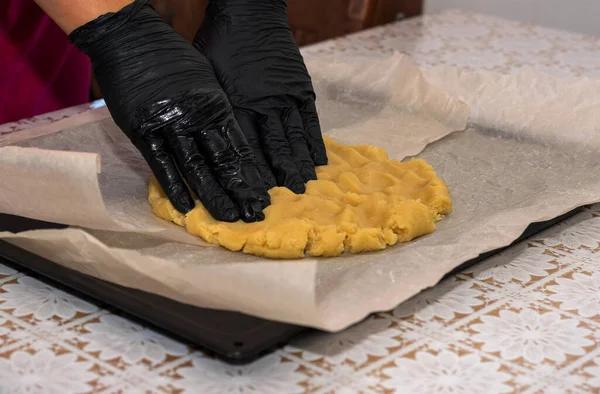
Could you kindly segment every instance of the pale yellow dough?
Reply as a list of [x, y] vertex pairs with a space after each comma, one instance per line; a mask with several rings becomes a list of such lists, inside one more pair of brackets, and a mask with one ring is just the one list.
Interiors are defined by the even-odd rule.
[[241, 222], [227, 223], [215, 221], [200, 203], [186, 217], [175, 210], [153, 177], [149, 183], [149, 201], [155, 215], [185, 227], [189, 233], [200, 237], [208, 242], [220, 245], [228, 249], [270, 258], [300, 258], [304, 256], [339, 256], [345, 251], [355, 253], [380, 250], [400, 242], [405, 242], [434, 231], [436, 222], [452, 210], [452, 204], [447, 186], [436, 174], [432, 167], [423, 159], [414, 159], [404, 163], [389, 159], [384, 150], [370, 145], [344, 146], [325, 136], [329, 165], [317, 168], [318, 180], [308, 182], [304, 195], [296, 195], [286, 188], [276, 187], [270, 191], [272, 204], [265, 210], [266, 219], [262, 222], [249, 224]]

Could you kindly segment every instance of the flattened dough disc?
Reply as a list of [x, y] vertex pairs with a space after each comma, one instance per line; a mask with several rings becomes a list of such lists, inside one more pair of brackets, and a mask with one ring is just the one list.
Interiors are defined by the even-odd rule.
[[300, 258], [304, 256], [339, 256], [345, 251], [357, 253], [384, 249], [399, 242], [406, 242], [435, 230], [435, 223], [452, 210], [452, 203], [447, 186], [436, 174], [433, 168], [423, 159], [413, 159], [405, 163], [389, 159], [385, 151], [372, 145], [346, 146], [324, 136], [329, 159], [329, 165], [316, 168], [318, 180], [308, 182], [304, 195], [296, 195], [287, 188], [277, 187], [270, 190], [272, 204], [265, 210], [266, 219], [258, 223], [225, 223], [214, 220], [199, 201], [195, 209], [185, 216], [175, 210], [154, 178], [149, 181], [149, 201], [153, 211], [157, 216], [185, 227], [189, 233], [228, 249], [270, 258]]

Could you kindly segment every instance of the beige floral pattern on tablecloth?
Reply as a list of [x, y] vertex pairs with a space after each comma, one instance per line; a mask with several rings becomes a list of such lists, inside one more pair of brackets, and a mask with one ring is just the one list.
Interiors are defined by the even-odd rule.
[[[596, 206], [451, 278], [386, 313], [380, 313], [338, 334], [311, 333], [295, 339], [291, 344], [247, 366], [231, 366], [215, 360], [172, 339], [8, 267], [0, 264], [0, 393], [274, 393], [541, 393], [600, 392], [600, 206]], [[305, 55], [332, 55], [354, 59], [386, 56], [396, 50], [408, 53], [422, 66], [448, 65], [513, 74], [528, 66], [557, 75], [600, 76], [600, 39], [577, 35], [484, 16], [454, 11], [398, 23], [304, 49]], [[87, 110], [89, 104], [0, 127], [0, 134], [50, 122]]]

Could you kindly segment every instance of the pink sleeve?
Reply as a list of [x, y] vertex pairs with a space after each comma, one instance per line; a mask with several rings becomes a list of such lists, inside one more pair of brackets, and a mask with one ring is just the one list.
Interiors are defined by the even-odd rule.
[[0, 11], [0, 55], [3, 59], [0, 63], [0, 124], [25, 118], [79, 104], [89, 101], [91, 69], [89, 58], [68, 42], [67, 35], [31, 0], [4, 0], [5, 4]]

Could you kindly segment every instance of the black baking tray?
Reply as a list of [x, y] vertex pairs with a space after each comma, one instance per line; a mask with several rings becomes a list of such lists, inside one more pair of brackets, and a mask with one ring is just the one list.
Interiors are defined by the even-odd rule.
[[[4, 241], [0, 241], [0, 263], [9, 264], [28, 271], [43, 280], [51, 281], [53, 285], [87, 298], [103, 307], [114, 308], [125, 313], [127, 317], [139, 320], [171, 336], [198, 347], [209, 354], [230, 363], [239, 364], [250, 362], [286, 343], [294, 336], [308, 328], [266, 320], [235, 312], [223, 311], [200, 308], [185, 304], [160, 296], [134, 289], [124, 287], [83, 274], [47, 260]], [[37, 229], [66, 228], [62, 225], [33, 220], [11, 215], [0, 214], [0, 231], [19, 232]], [[581, 211], [580, 207], [552, 220], [531, 224], [515, 243], [531, 236]], [[484, 254], [461, 265], [445, 276], [448, 277], [502, 250], [498, 249]]]

